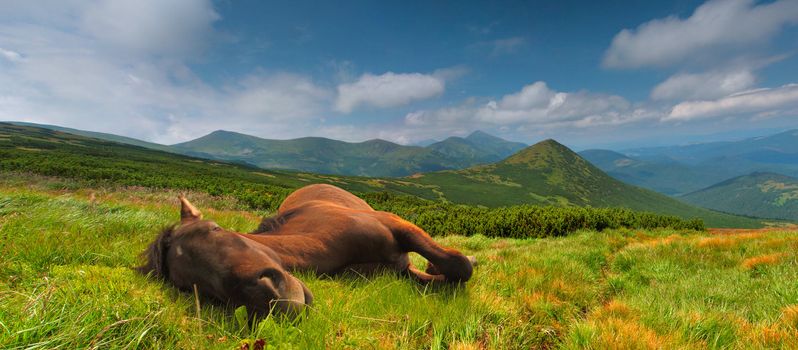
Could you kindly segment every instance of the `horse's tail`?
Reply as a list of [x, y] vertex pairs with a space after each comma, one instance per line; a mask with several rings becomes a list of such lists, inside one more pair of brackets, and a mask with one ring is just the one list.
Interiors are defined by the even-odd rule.
[[[473, 270], [472, 259], [464, 255], [460, 252], [454, 249], [442, 247], [437, 243], [423, 230], [417, 226], [393, 214], [388, 213], [385, 224], [389, 227], [393, 234], [394, 238], [403, 250], [409, 252], [416, 252], [425, 258], [435, 266], [435, 272], [445, 276], [445, 281], [450, 282], [464, 282], [470, 279]], [[412, 272], [418, 275], [420, 273], [411, 266]], [[434, 276], [426, 276], [435, 280]]]

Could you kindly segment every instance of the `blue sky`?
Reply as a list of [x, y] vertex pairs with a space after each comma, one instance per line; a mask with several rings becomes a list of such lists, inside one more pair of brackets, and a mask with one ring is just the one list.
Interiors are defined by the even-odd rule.
[[69, 0], [32, 2], [10, 0], [0, 15], [0, 120], [31, 121], [120, 134], [163, 143], [182, 142], [221, 128], [269, 138], [322, 136], [352, 141], [380, 138], [402, 143], [466, 134], [478, 129], [527, 144], [551, 137], [577, 149], [596, 147], [616, 148], [683, 143], [752, 136], [798, 127], [798, 2], [793, 0], [637, 1], [482, 2], [436, 1], [289, 2], [180, 0], [100, 1]]

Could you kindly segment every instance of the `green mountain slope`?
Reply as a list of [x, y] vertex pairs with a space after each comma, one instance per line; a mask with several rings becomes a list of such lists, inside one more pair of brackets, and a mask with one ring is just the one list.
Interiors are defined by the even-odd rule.
[[112, 134], [99, 132], [95, 132], [64, 127], [60, 126], [22, 122], [7, 122], [10, 124], [35, 127], [65, 132], [70, 134], [82, 136], [120, 143], [169, 152], [175, 152], [169, 146], [145, 141], [133, 138]]
[[698, 206], [731, 213], [756, 217], [794, 220], [798, 220], [798, 178], [791, 177], [773, 173], [754, 173], [747, 175], [733, 178], [704, 189], [680, 197], [685, 201]]
[[433, 172], [413, 177], [409, 181], [433, 187], [437, 197], [454, 202], [495, 207], [527, 203], [545, 205], [611, 207], [623, 207], [687, 217], [702, 217], [711, 226], [734, 226], [745, 227], [753, 224], [750, 220], [695, 207], [658, 193], [623, 183], [609, 176], [566, 147], [553, 140], [547, 140], [529, 147], [498, 163], [477, 166], [462, 170]]

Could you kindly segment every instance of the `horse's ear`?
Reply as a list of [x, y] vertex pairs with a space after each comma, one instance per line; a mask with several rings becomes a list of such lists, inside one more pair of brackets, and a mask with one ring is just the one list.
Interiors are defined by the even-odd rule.
[[185, 223], [189, 221], [198, 220], [202, 218], [202, 213], [197, 209], [182, 195], [178, 197], [181, 204], [181, 222]]

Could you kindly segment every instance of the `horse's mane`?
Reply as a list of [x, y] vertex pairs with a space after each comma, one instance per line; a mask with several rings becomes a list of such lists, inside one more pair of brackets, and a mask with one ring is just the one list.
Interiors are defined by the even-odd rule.
[[250, 234], [262, 234], [272, 232], [277, 230], [289, 220], [293, 216], [299, 211], [292, 209], [280, 214], [276, 214], [270, 217], [264, 217], [259, 226]]
[[165, 227], [157, 237], [147, 248], [141, 255], [146, 261], [144, 264], [136, 268], [136, 270], [143, 274], [150, 274], [156, 277], [164, 279], [168, 279], [168, 269], [166, 255], [168, 251], [175, 225]]

